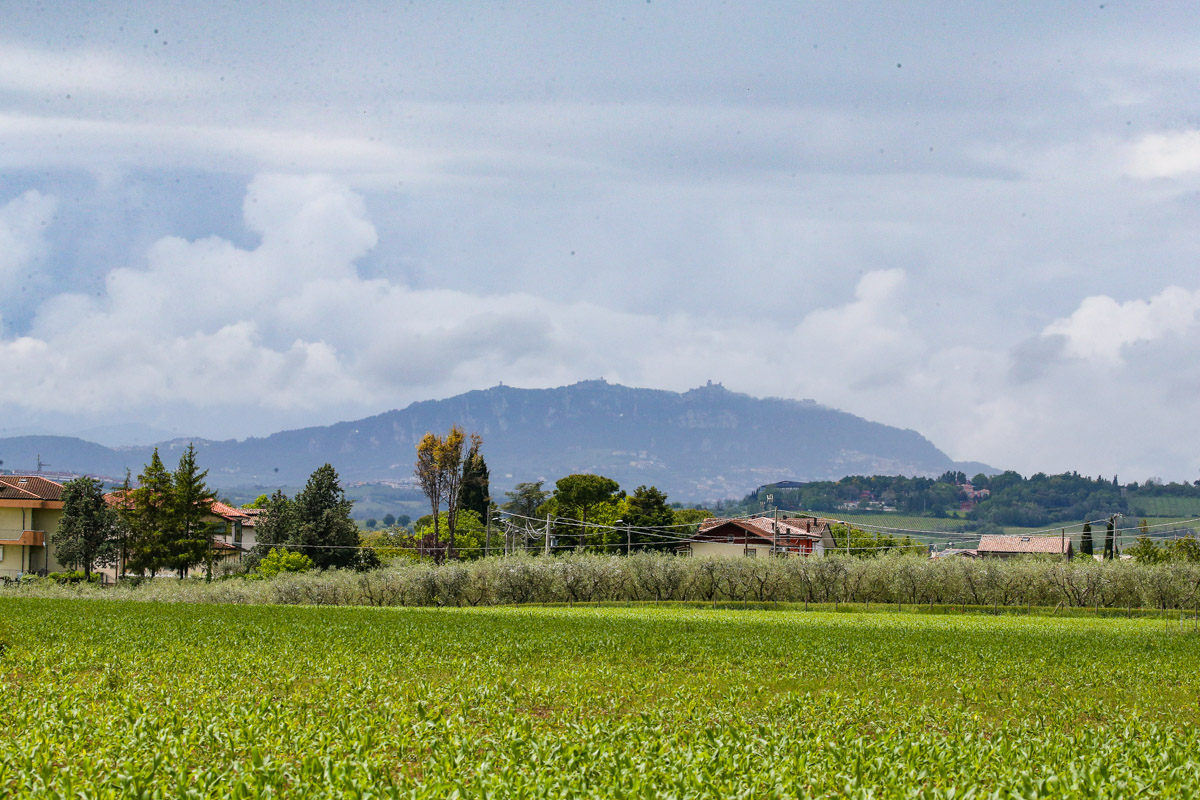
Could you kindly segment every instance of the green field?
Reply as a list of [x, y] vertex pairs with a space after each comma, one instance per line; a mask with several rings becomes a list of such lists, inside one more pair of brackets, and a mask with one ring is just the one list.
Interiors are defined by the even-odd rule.
[[1193, 797], [1200, 793], [1200, 681], [1200, 635], [1178, 621], [736, 611], [654, 607], [599, 608], [396, 609], [232, 606], [0, 598], [1, 795], [8, 797], [747, 797]]
[[1157, 497], [1144, 497], [1136, 496], [1130, 499], [1130, 514], [1139, 516], [1190, 519], [1200, 518], [1200, 498], [1163, 496]]

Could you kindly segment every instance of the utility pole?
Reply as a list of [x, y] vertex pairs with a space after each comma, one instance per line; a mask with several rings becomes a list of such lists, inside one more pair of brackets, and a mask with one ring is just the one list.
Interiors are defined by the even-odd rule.
[[550, 514], [547, 513], [545, 531], [544, 555], [548, 557], [551, 553], [551, 519]]
[[488, 504], [486, 510], [486, 527], [485, 550], [485, 559], [490, 555], [491, 523], [491, 503], [489, 498]]

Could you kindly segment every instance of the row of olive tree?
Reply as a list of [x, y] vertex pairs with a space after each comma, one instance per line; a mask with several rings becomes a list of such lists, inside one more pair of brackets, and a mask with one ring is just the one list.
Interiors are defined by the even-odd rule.
[[682, 557], [646, 552], [624, 557], [574, 553], [548, 558], [513, 556], [466, 562], [394, 561], [384, 568], [360, 572], [341, 570], [279, 576], [267, 581], [224, 580], [208, 584], [162, 584], [115, 595], [160, 600], [365, 605], [468, 606], [501, 604], [653, 601], [839, 603], [976, 607], [1053, 607], [1195, 609], [1200, 605], [1200, 564], [1185, 562], [1142, 564], [1131, 562], [939, 559], [892, 555], [871, 559], [845, 557], [765, 559]]

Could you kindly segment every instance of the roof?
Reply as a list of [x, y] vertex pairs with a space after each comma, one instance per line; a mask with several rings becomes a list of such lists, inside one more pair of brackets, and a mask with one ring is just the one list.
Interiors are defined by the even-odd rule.
[[[779, 532], [798, 535], [811, 534], [817, 536], [834, 521], [828, 519], [811, 517], [800, 517], [798, 518], [782, 518], [778, 520]], [[741, 519], [707, 518], [700, 524], [699, 532], [704, 532], [728, 523], [740, 523], [771, 536], [775, 522], [774, 517], [754, 517]]]
[[983, 535], [976, 549], [981, 554], [985, 552], [1039, 554], [1053, 554], [1062, 555], [1066, 553], [1071, 546], [1071, 539], [1056, 535]]
[[0, 475], [0, 500], [58, 501], [62, 500], [63, 485], [40, 476], [18, 475]]
[[939, 558], [956, 557], [977, 558], [978, 554], [977, 549], [956, 548], [946, 548], [939, 551], [933, 551], [929, 557], [935, 559]]
[[236, 508], [220, 501], [214, 500], [211, 506], [211, 513], [230, 521], [244, 521], [251, 516], [247, 514], [245, 509]]
[[699, 531], [692, 537], [691, 541], [714, 541], [721, 537], [753, 537], [757, 540], [776, 543], [780, 546], [796, 546], [801, 541], [819, 541], [829, 521], [814, 518], [786, 519], [778, 519], [778, 533], [773, 530], [774, 519], [769, 516], [745, 519], [730, 519], [710, 518], [701, 523]]

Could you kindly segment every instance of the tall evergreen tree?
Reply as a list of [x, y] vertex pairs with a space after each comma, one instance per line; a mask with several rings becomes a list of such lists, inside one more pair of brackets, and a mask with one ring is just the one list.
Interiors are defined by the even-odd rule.
[[1085, 523], [1082, 530], [1080, 545], [1080, 552], [1088, 556], [1092, 556], [1094, 552], [1092, 536], [1092, 531], [1090, 523]]
[[251, 566], [256, 566], [261, 559], [266, 557], [271, 549], [293, 543], [298, 529], [298, 522], [294, 503], [280, 490], [276, 490], [264, 504], [265, 513], [260, 516], [255, 525], [256, 537], [256, 544], [249, 554]]
[[62, 493], [63, 511], [58, 527], [50, 537], [60, 562], [82, 568], [89, 581], [94, 566], [114, 563], [119, 555], [117, 545], [119, 521], [117, 515], [105, 501], [103, 486], [100, 482], [88, 477], [79, 477], [65, 484]]
[[1111, 560], [1114, 558], [1115, 540], [1115, 521], [1114, 517], [1110, 516], [1107, 523], [1105, 543], [1104, 544], [1103, 558], [1106, 560]]
[[142, 575], [148, 573], [153, 577], [159, 570], [173, 566], [171, 549], [168, 544], [172, 537], [173, 511], [173, 480], [155, 448], [150, 462], [138, 477], [138, 488], [130, 490], [131, 498], [129, 504], [128, 517], [130, 528], [130, 549], [127, 568]]
[[353, 502], [347, 499], [335, 469], [328, 463], [312, 473], [305, 487], [296, 497], [293, 503], [296, 520], [295, 539], [290, 544], [301, 546], [304, 554], [309, 556], [319, 568], [346, 567], [354, 563], [359, 536], [357, 527], [350, 516]]
[[196, 463], [194, 445], [190, 443], [181, 457], [172, 481], [172, 521], [167, 546], [170, 553], [170, 564], [183, 577], [190, 568], [202, 563], [206, 565], [206, 576], [211, 580], [213, 555], [212, 542], [212, 525], [206, 520], [211, 514], [213, 492], [205, 483], [208, 471], [200, 471]]
[[460, 509], [473, 511], [478, 515], [480, 520], [486, 520], [488, 507], [490, 501], [489, 470], [480, 451], [482, 440], [477, 434], [472, 434], [470, 448], [464, 460], [459, 505]]

